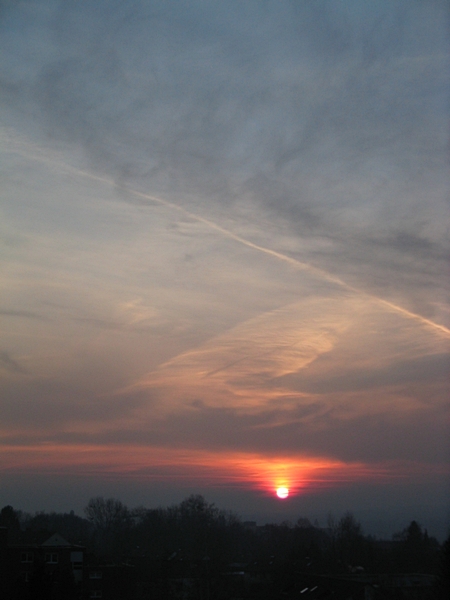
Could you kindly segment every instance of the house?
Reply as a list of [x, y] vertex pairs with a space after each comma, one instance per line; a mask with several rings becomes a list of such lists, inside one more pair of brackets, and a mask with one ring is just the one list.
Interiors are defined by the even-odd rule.
[[84, 577], [83, 573], [85, 556], [85, 547], [72, 544], [56, 533], [41, 542], [37, 541], [30, 543], [8, 544], [6, 528], [0, 527], [0, 596], [13, 600], [31, 597], [43, 597], [48, 596], [57, 600], [66, 600], [79, 597], [83, 584]]

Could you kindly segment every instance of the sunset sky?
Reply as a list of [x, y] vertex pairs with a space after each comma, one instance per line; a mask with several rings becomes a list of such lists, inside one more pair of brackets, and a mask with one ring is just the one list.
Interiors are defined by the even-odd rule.
[[[438, 536], [450, 525], [447, 499], [450, 489], [449, 399], [450, 395], [449, 204], [450, 179], [448, 161], [450, 55], [447, 0], [304, 0], [77, 0], [6, 0], [0, 3], [0, 283], [0, 504], [26, 510], [82, 510], [92, 495], [114, 496], [132, 507], [176, 504], [192, 492], [256, 521], [325, 517], [350, 509], [363, 523], [382, 532], [406, 526], [414, 517]], [[286, 501], [275, 496], [277, 486], [290, 488]]]

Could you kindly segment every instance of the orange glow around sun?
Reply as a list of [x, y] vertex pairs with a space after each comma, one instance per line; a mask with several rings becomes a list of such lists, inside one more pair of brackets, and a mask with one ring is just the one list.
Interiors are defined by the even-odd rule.
[[103, 478], [135, 478], [140, 480], [167, 481], [177, 482], [181, 485], [186, 482], [200, 486], [245, 488], [282, 499], [362, 480], [379, 481], [389, 479], [398, 471], [407, 474], [408, 465], [369, 465], [362, 463], [348, 463], [324, 457], [279, 457], [250, 453], [213, 452], [189, 449], [173, 449], [133, 445], [59, 445], [50, 443], [30, 446], [7, 446], [3, 448], [3, 465], [0, 469], [0, 473], [5, 470], [20, 472], [70, 473]]

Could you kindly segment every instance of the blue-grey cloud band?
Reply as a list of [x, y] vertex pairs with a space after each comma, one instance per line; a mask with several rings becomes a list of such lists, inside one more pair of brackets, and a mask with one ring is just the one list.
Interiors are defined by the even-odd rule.
[[[346, 282], [324, 270], [248, 240], [239, 235], [200, 215], [194, 213], [179, 205], [164, 199], [126, 187], [123, 191], [143, 201], [147, 201], [150, 205], [159, 204], [181, 213], [207, 226], [221, 235], [231, 239], [247, 247], [287, 263], [296, 269], [307, 270], [318, 277], [347, 290], [359, 294], [363, 294], [369, 298], [375, 300], [388, 310], [400, 313], [405, 316], [415, 320], [425, 326], [430, 327], [437, 333], [450, 337], [450, 330], [445, 326], [410, 311], [387, 300], [380, 298], [346, 283]], [[32, 151], [27, 150], [27, 145], [23, 143], [14, 148], [18, 151], [35, 160], [46, 162], [64, 171], [75, 173], [80, 176], [98, 181], [113, 187], [117, 185], [114, 181], [103, 176], [77, 169], [57, 161], [46, 154], [43, 148], [40, 152], [35, 146]]]
[[295, 236], [324, 237], [334, 246], [328, 253], [310, 251], [315, 261], [305, 260], [323, 267], [327, 277], [364, 282], [363, 288], [398, 305], [386, 292], [396, 288], [409, 304], [404, 308], [434, 322], [429, 290], [442, 299], [449, 291], [442, 274], [449, 254], [446, 150], [448, 41], [443, 23], [446, 2], [414, 3], [402, 1], [362, 7], [358, 2], [273, 3], [218, 3], [138, 2], [125, 6], [118, 2], [99, 3], [43, 2], [37, 7], [28, 3], [6, 6], [2, 16], [4, 54], [2, 102], [13, 122], [28, 124], [54, 139], [83, 146], [94, 169], [130, 188], [149, 189], [158, 197], [180, 199], [175, 203], [197, 215], [214, 214], [215, 207], [230, 212], [244, 202], [251, 206], [254, 219], [277, 220]]

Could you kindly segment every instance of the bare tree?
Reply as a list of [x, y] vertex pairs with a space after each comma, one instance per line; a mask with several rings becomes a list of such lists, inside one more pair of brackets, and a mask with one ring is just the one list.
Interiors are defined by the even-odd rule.
[[126, 505], [119, 501], [113, 498], [104, 499], [103, 497], [99, 496], [90, 499], [84, 510], [86, 517], [93, 525], [95, 529], [93, 541], [96, 550], [100, 555], [107, 556], [114, 559], [119, 559], [127, 549], [129, 542], [129, 535], [132, 524], [132, 516]]
[[87, 519], [98, 529], [102, 531], [116, 531], [122, 529], [129, 524], [131, 517], [127, 506], [117, 499], [112, 498], [104, 499], [101, 495], [90, 499], [84, 510]]

